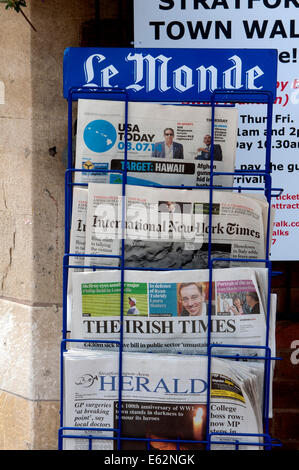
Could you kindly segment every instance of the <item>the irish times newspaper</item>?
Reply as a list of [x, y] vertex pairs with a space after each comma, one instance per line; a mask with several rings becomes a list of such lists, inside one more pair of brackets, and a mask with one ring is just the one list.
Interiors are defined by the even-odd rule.
[[[207, 354], [208, 336], [210, 334], [210, 343], [215, 345], [211, 353], [264, 356], [266, 351], [260, 347], [266, 344], [266, 334], [267, 314], [270, 319], [270, 343], [275, 349], [275, 320], [276, 312], [275, 295], [272, 296], [269, 312], [267, 312], [267, 273], [265, 268], [227, 268], [213, 270], [212, 286], [209, 290], [209, 270], [147, 271], [133, 270], [124, 272], [123, 292], [121, 289], [121, 275], [119, 270], [97, 270], [93, 272], [72, 272], [73, 299], [70, 338], [80, 338], [88, 341], [82, 343], [82, 347], [113, 350], [119, 349], [119, 343], [111, 342], [123, 339], [122, 348], [126, 351], [195, 354]], [[216, 345], [229, 345], [225, 349]], [[120, 317], [122, 299], [123, 313]], [[104, 342], [90, 342], [97, 339]], [[247, 350], [243, 345], [251, 345]], [[237, 346], [242, 344], [242, 349]]]
[[[146, 185], [150, 184], [165, 185], [205, 186], [210, 183], [211, 151], [213, 155], [213, 172], [234, 172], [237, 136], [237, 109], [229, 107], [215, 107], [214, 141], [211, 140], [211, 132], [212, 112], [211, 107], [132, 102], [128, 104], [127, 129], [126, 124], [125, 102], [119, 101], [80, 99], [78, 105], [77, 134], [75, 166], [79, 171], [75, 172], [75, 182], [90, 182], [113, 183], [121, 181], [121, 174], [116, 172], [124, 169], [125, 147], [127, 151], [128, 184]], [[214, 175], [213, 185], [232, 186], [233, 176]]]
[[[112, 450], [118, 448], [118, 434], [121, 440], [121, 450], [140, 450], [149, 448], [156, 450], [176, 450], [178, 445], [180, 450], [197, 450], [204, 449], [209, 436], [212, 450], [233, 450], [237, 441], [239, 449], [256, 450], [262, 448], [262, 418], [261, 414], [262, 402], [263, 374], [261, 365], [256, 363], [244, 364], [212, 357], [210, 388], [208, 384], [208, 359], [204, 356], [165, 355], [159, 354], [123, 353], [121, 381], [119, 379], [119, 356], [117, 352], [81, 351], [70, 350], [64, 353], [64, 422], [66, 427], [77, 428], [67, 432], [69, 437], [64, 439], [64, 450], [88, 449], [88, 436], [94, 436], [92, 446], [94, 450]], [[207, 408], [208, 391], [211, 399]], [[121, 402], [118, 398], [121, 390]], [[249, 432], [256, 436], [248, 436]]]

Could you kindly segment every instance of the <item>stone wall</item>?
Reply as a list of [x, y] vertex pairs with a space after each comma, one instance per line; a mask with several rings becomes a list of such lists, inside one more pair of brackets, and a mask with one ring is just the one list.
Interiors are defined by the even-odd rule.
[[101, 0], [97, 3], [93, 0], [27, 0], [27, 7], [23, 9], [36, 30], [32, 29], [21, 14], [11, 10], [5, 10], [5, 4], [0, 3], [0, 124], [0, 163], [1, 167], [0, 198], [1, 247], [0, 262], [0, 449], [56, 449], [59, 423], [60, 346], [62, 323], [62, 262], [64, 250], [64, 179], [65, 167], [61, 156], [67, 144], [67, 105], [62, 96], [63, 54], [66, 47], [85, 46], [113, 46], [128, 45], [129, 37], [126, 21], [128, 0]]
[[62, 154], [67, 138], [67, 107], [62, 95], [62, 65], [64, 49], [69, 46], [80, 46], [81, 25], [94, 16], [94, 0], [88, 0], [45, 0], [29, 0], [24, 11], [36, 28], [36, 32], [30, 27], [21, 14], [5, 10], [4, 4], [0, 4], [0, 65], [0, 80], [5, 86], [5, 103], [0, 105], [0, 161], [1, 166], [0, 203], [1, 243], [0, 268], [0, 449], [56, 449], [59, 423], [59, 356], [62, 322], [62, 261], [64, 246], [64, 166], [62, 162]]

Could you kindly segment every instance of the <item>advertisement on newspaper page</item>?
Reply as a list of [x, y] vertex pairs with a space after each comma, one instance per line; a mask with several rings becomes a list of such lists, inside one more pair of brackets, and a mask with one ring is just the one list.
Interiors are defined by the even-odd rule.
[[[127, 149], [127, 183], [139, 185], [206, 186], [210, 184], [211, 152], [213, 152], [213, 172], [233, 172], [235, 164], [238, 116], [235, 108], [215, 107], [214, 142], [212, 146], [211, 136], [212, 108], [208, 107], [132, 102], [128, 103], [127, 128], [126, 121], [125, 103], [121, 101], [79, 99], [78, 108], [76, 154], [75, 168], [83, 171], [75, 171], [75, 182], [120, 183], [122, 176], [117, 171], [125, 171], [125, 149]], [[233, 176], [214, 175], [213, 184], [217, 186], [233, 186]]]
[[[154, 362], [150, 354], [124, 353], [121, 393], [122, 397], [120, 410], [119, 400], [118, 353], [69, 351], [64, 353], [64, 384], [65, 388], [64, 419], [66, 426], [79, 428], [68, 432], [73, 437], [64, 439], [64, 450], [81, 450], [88, 449], [88, 439], [76, 438], [76, 434], [96, 436], [93, 442], [93, 450], [110, 450], [117, 449], [117, 432], [112, 430], [118, 428], [120, 418], [122, 423], [121, 444], [122, 450], [145, 450], [148, 442], [151, 450], [177, 450], [177, 439], [181, 450], [196, 450], [205, 449], [204, 441], [207, 436], [207, 414], [210, 413], [210, 431], [218, 434], [211, 437], [212, 450], [235, 449], [231, 444], [238, 438], [241, 450], [260, 450], [260, 436], [241, 437], [239, 433], [262, 434], [261, 401], [261, 387], [262, 377], [260, 365], [235, 363], [213, 357], [210, 390], [207, 383], [207, 358], [198, 356], [185, 357], [180, 355], [155, 355]], [[207, 405], [207, 395], [209, 389], [211, 398], [209, 411]], [[232, 436], [220, 436], [224, 433], [237, 434], [236, 439]]]
[[[254, 269], [248, 268], [214, 269], [211, 293], [211, 301], [209, 305], [209, 270], [167, 271], [126, 271], [123, 292], [121, 292], [121, 274], [119, 270], [98, 270], [91, 272], [76, 272], [72, 273], [73, 297], [71, 332], [71, 338], [80, 338], [88, 342], [82, 342], [82, 347], [114, 350], [120, 346], [116, 343], [92, 342], [90, 340], [119, 341], [121, 336], [121, 322], [123, 326], [122, 334], [123, 342], [122, 346], [125, 351], [200, 354], [207, 354], [208, 334], [208, 327], [212, 344], [247, 345], [263, 346], [266, 341], [266, 305], [259, 291], [264, 288], [260, 281], [260, 274], [256, 275]], [[265, 354], [264, 349], [242, 349], [241, 355], [260, 356]], [[123, 322], [120, 317], [121, 304], [123, 298]], [[226, 352], [237, 353], [235, 348]]]
[[[209, 223], [210, 201], [209, 190], [202, 189], [193, 191], [158, 188], [143, 188], [127, 185], [126, 198], [121, 198], [121, 185], [110, 185], [90, 183], [88, 187], [88, 206], [86, 222], [86, 254], [102, 255], [97, 257], [90, 256], [86, 261], [86, 265], [103, 266], [118, 266], [121, 253], [121, 240], [125, 238], [125, 267], [176, 269], [203, 269], [208, 267], [209, 247], [209, 235], [211, 235], [211, 254], [214, 259], [213, 268], [245, 265], [242, 259], [253, 260], [246, 263], [246, 267], [255, 265], [261, 267], [261, 262], [254, 263], [254, 260], [265, 259], [265, 232], [267, 225], [268, 202], [244, 195], [221, 190], [213, 190], [211, 228]], [[121, 217], [125, 208], [126, 218]]]

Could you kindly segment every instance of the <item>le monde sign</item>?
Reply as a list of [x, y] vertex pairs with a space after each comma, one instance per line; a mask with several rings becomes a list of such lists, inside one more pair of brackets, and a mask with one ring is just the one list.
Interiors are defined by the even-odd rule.
[[275, 100], [276, 89], [277, 51], [272, 49], [163, 49], [155, 48], [151, 49], [99, 48], [67, 48], [64, 55], [64, 97], [68, 98], [70, 90], [85, 87], [124, 90], [130, 101], [209, 101], [214, 90], [219, 89], [233, 90], [241, 92], [246, 90], [271, 92]]

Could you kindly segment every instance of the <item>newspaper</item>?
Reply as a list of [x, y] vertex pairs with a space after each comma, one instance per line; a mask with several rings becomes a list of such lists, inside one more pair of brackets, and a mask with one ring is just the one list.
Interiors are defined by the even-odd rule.
[[118, 266], [120, 261], [116, 257], [122, 254], [122, 238], [125, 244], [124, 255], [126, 267], [161, 269], [203, 269], [208, 267], [209, 253], [209, 231], [211, 235], [211, 254], [214, 259], [213, 268], [245, 265], [245, 260], [253, 260], [246, 262], [246, 266], [261, 266], [260, 260], [265, 259], [265, 231], [267, 224], [268, 202], [241, 194], [220, 190], [214, 190], [212, 205], [212, 224], [209, 228], [210, 191], [205, 189], [187, 190], [144, 188], [128, 185], [125, 198], [121, 197], [122, 185], [110, 185], [92, 183], [88, 184], [88, 205], [86, 223], [86, 253], [100, 255], [96, 258], [92, 256], [85, 260], [87, 266]]
[[[212, 433], [220, 433], [211, 436], [212, 450], [234, 450], [236, 440], [241, 450], [254, 450], [261, 449], [262, 418], [261, 410], [262, 406], [262, 370], [259, 364], [241, 364], [226, 360], [215, 358], [211, 359], [211, 372], [210, 391], [208, 385], [208, 361], [206, 356], [190, 356], [157, 354], [154, 361], [151, 354], [135, 353], [123, 353], [121, 383], [119, 379], [119, 356], [116, 352], [82, 351], [70, 350], [64, 353], [64, 427], [78, 428], [67, 432], [69, 437], [63, 440], [65, 450], [88, 450], [88, 435], [99, 438], [92, 441], [92, 450], [109, 450], [118, 449], [117, 432], [112, 430], [120, 429], [121, 450], [145, 450], [149, 441], [151, 450], [177, 450], [175, 441], [180, 440], [180, 450], [204, 450], [207, 437], [207, 429]], [[209, 389], [211, 399], [209, 409], [207, 405], [207, 394]], [[121, 409], [120, 411], [119, 389], [121, 389]], [[208, 413], [210, 418], [208, 428], [207, 423]], [[246, 436], [239, 435], [246, 432]]]
[[[86, 239], [85, 234], [88, 197], [88, 191], [84, 188], [75, 187], [73, 189], [72, 214], [70, 236], [70, 249], [69, 251], [72, 256], [69, 256], [68, 261], [68, 265], [77, 266], [84, 266], [84, 257], [80, 256], [73, 256], [75, 255], [81, 255], [85, 253], [85, 245]], [[70, 329], [70, 323], [72, 299], [72, 294], [71, 273], [77, 268], [69, 268], [68, 271], [67, 296], [67, 328]]]
[[[84, 340], [82, 347], [114, 350], [119, 347], [119, 343], [105, 343], [104, 341], [118, 341], [122, 338], [122, 346], [124, 351], [176, 353], [191, 354], [207, 354], [208, 332], [210, 336], [210, 343], [217, 345], [232, 345], [226, 349], [214, 347], [212, 353], [249, 355], [253, 357], [266, 355], [263, 348], [252, 348], [244, 349], [244, 345], [263, 346], [266, 342], [266, 316], [267, 312], [254, 268], [228, 268], [214, 270], [213, 275], [210, 307], [209, 303], [209, 270], [168, 271], [125, 271], [123, 289], [121, 291], [121, 279], [119, 270], [97, 270], [93, 272], [72, 273], [73, 295], [72, 317], [70, 338]], [[271, 311], [270, 339], [272, 343], [275, 331], [275, 312]], [[123, 313], [120, 317], [122, 297]], [[242, 345], [242, 349], [231, 346]], [[94, 343], [90, 340], [101, 340]]]
[[[130, 102], [128, 106], [127, 125], [127, 143], [125, 142], [126, 126], [125, 102], [119, 101], [79, 99], [78, 106], [77, 134], [75, 168], [83, 171], [74, 172], [76, 183], [89, 182], [113, 183], [121, 181], [121, 174], [116, 172], [125, 169], [124, 164], [125, 146], [127, 150], [127, 175], [129, 184], [146, 185], [166, 185], [205, 186], [210, 184], [211, 154], [211, 125], [212, 107], [206, 107], [152, 103]], [[213, 172], [233, 172], [236, 153], [238, 110], [231, 107], [216, 107], [214, 123]], [[213, 176], [213, 185], [233, 187], [233, 176]], [[113, 170], [111, 173], [104, 170]], [[92, 170], [102, 170], [97, 172]]]

